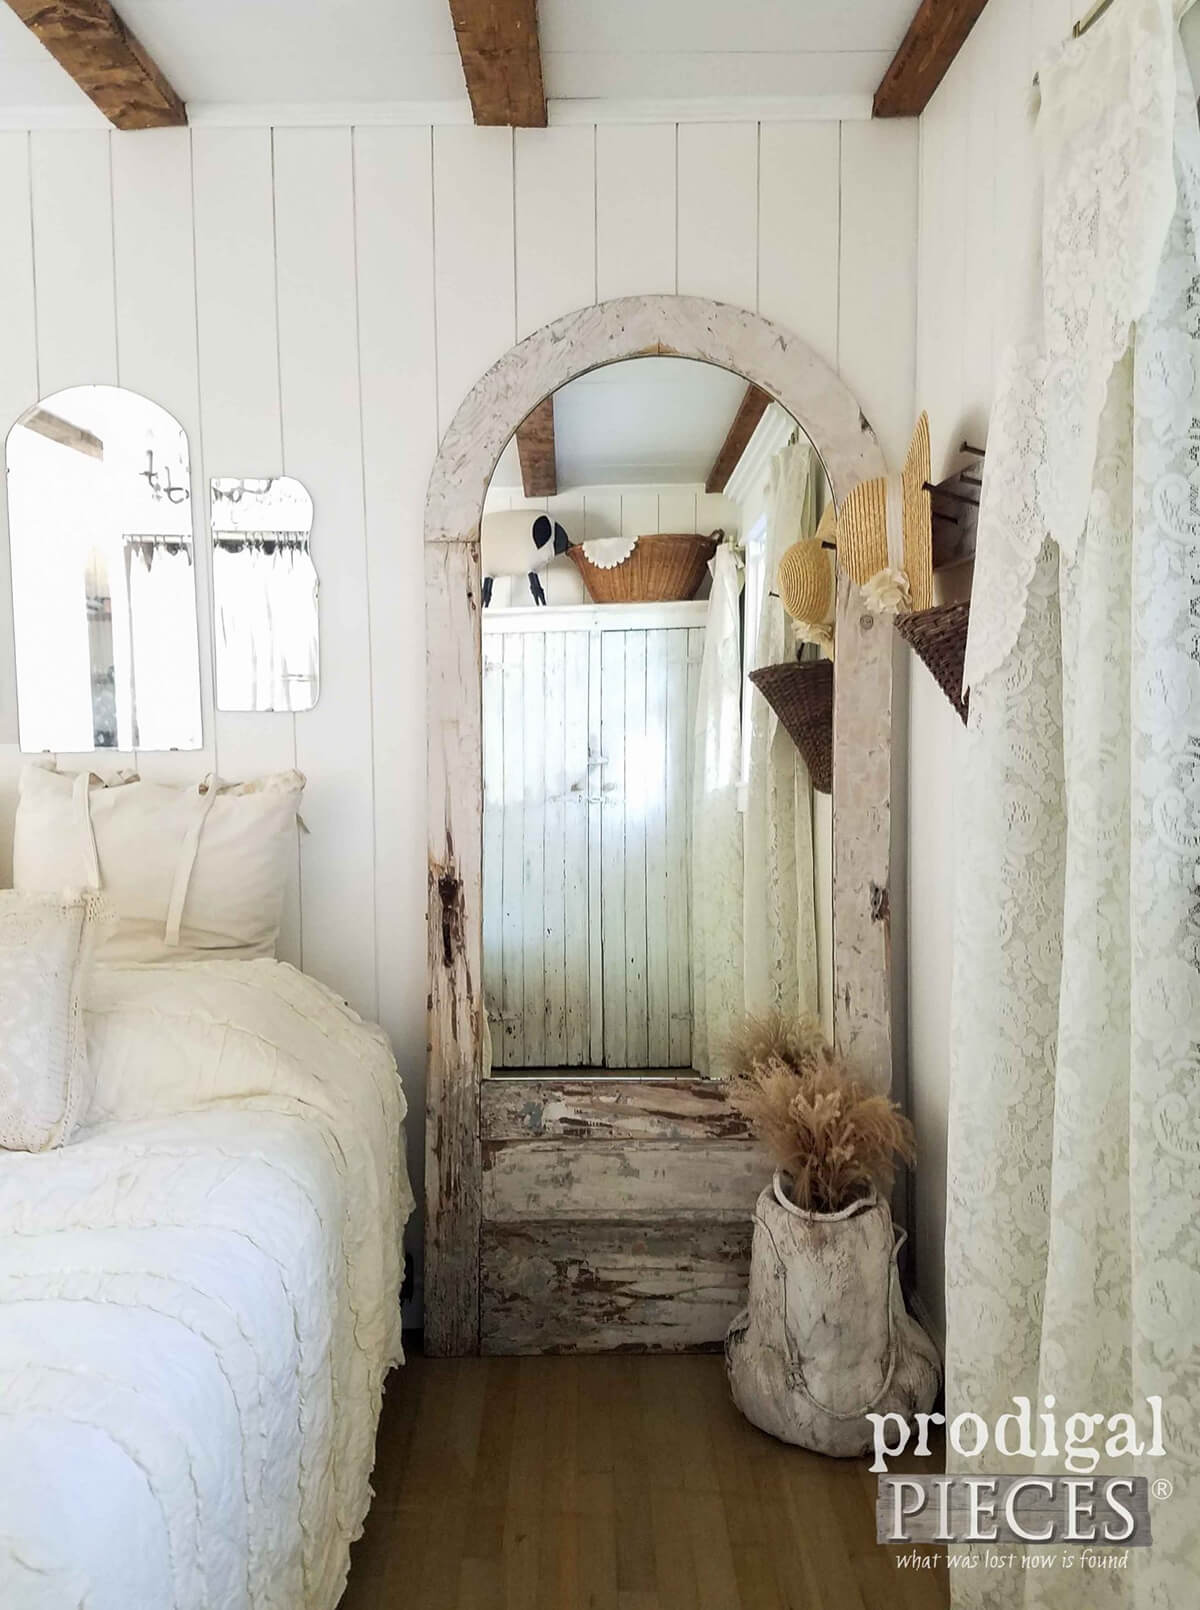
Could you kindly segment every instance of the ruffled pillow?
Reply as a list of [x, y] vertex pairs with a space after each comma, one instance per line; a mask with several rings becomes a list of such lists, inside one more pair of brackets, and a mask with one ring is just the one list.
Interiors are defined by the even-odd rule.
[[0, 1148], [38, 1152], [63, 1144], [91, 1100], [82, 1012], [83, 999], [95, 943], [111, 918], [101, 897], [92, 892], [59, 896], [0, 891]]

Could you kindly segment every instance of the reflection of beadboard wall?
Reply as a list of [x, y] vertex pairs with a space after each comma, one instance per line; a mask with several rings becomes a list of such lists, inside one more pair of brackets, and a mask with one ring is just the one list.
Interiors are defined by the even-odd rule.
[[[576, 488], [547, 499], [527, 499], [515, 488], [491, 488], [485, 501], [485, 511], [520, 508], [545, 510], [564, 526], [573, 541], [624, 535], [647, 535], [659, 533], [711, 533], [714, 529], [739, 530], [738, 506], [727, 496], [706, 493], [702, 485], [632, 485]], [[542, 579], [550, 606], [587, 602], [579, 570], [564, 556], [554, 561]], [[493, 595], [493, 607], [525, 606], [531, 600], [518, 579], [514, 589], [507, 579], [497, 578]]]

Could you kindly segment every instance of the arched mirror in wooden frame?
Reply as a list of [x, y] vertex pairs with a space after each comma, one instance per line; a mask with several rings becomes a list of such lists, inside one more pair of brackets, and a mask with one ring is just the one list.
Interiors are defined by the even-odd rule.
[[[571, 1233], [600, 1234], [607, 1215], [587, 1200], [587, 1178], [603, 1160], [593, 1153], [578, 1174], [578, 1217], [561, 1230], [561, 1246], [537, 1244], [505, 1205], [499, 1179], [513, 1146], [537, 1146], [537, 1166], [573, 1168], [552, 1154], [557, 1143], [583, 1131], [621, 1153], [624, 1174], [638, 1149], [702, 1145], [707, 1180], [762, 1169], [719, 1081], [680, 1078], [647, 1094], [636, 1079], [557, 1091], [544, 1079], [532, 1101], [506, 1081], [483, 1079], [481, 657], [479, 528], [485, 493], [501, 452], [521, 421], [561, 384], [592, 368], [648, 353], [690, 357], [734, 371], [778, 401], [803, 428], [822, 460], [835, 500], [885, 468], [878, 443], [856, 400], [833, 371], [804, 341], [756, 314], [699, 298], [656, 295], [615, 300], [566, 315], [516, 345], [478, 381], [459, 408], [441, 444], [430, 481], [425, 517], [428, 661], [429, 1049], [426, 1120], [425, 1343], [433, 1355], [672, 1344], [639, 1329], [634, 1313], [578, 1314], [573, 1334], [567, 1292], [556, 1290], [556, 1269], [580, 1262]], [[833, 901], [835, 1038], [844, 1052], [886, 1086], [892, 1077], [889, 899], [891, 816], [892, 627], [869, 612], [845, 577], [839, 580], [834, 722]], [[558, 1316], [554, 1335], [545, 1330], [515, 1271], [540, 1269], [538, 1303]], [[739, 1250], [714, 1232], [706, 1246], [694, 1223], [698, 1260], [737, 1257]], [[629, 1194], [623, 1242], [640, 1221], [636, 1187]]]

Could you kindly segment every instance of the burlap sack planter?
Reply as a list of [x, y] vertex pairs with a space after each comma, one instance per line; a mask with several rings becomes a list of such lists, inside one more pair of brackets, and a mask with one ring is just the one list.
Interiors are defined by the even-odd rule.
[[907, 1418], [931, 1408], [940, 1382], [940, 1362], [932, 1342], [905, 1309], [895, 1260], [899, 1247], [887, 1204], [874, 1194], [835, 1214], [810, 1213], [797, 1208], [788, 1198], [785, 1178], [778, 1173], [761, 1193], [755, 1211], [748, 1307], [732, 1322], [725, 1343], [726, 1367], [735, 1404], [752, 1423], [779, 1439], [840, 1458], [862, 1455], [872, 1444], [874, 1430], [865, 1417], [868, 1412], [896, 1412]]

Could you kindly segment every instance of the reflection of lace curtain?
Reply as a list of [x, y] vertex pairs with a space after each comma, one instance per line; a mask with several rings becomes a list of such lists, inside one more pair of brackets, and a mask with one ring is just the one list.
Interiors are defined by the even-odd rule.
[[217, 703], [221, 709], [263, 711], [307, 708], [316, 695], [318, 670], [316, 578], [307, 550], [281, 544], [268, 554], [253, 540], [235, 550], [222, 543], [215, 544], [214, 559], [217, 647]]
[[[198, 712], [195, 654], [196, 628], [196, 596], [190, 551], [164, 546], [135, 547], [128, 564], [130, 621], [136, 725], [132, 747], [150, 750], [194, 747], [200, 743], [200, 733], [194, 729]], [[181, 665], [186, 665], [191, 675], [181, 675]]]
[[[1195, 1423], [1200, 1394], [1200, 521], [1200, 326], [1200, 131], [1168, 0], [1118, 6], [1083, 46], [1042, 74], [1047, 230], [1043, 240], [1046, 316], [1040, 347], [1011, 359], [997, 419], [1034, 418], [1039, 428], [990, 447], [976, 584], [980, 604], [958, 887], [948, 1233], [948, 1414], [1005, 1412], [1014, 1394], [1055, 1394], [1058, 1414], [1146, 1414], [1146, 1396], [1163, 1398], [1167, 1457], [1124, 1460], [1102, 1453], [1101, 1469], [1170, 1478], [1174, 1496], [1152, 1506], [1154, 1546], [1131, 1550], [1128, 1570], [956, 1571], [956, 1607], [1167, 1610], [1200, 1602], [1200, 1442]], [[1178, 205], [1146, 239], [1147, 201], [1178, 186]], [[1025, 563], [1031, 518], [1056, 535]], [[1069, 128], [1082, 132], [1071, 164], [1056, 141]], [[1153, 137], [1174, 112], [1174, 149]], [[1154, 272], [1140, 277], [1129, 266], [1148, 252]], [[1007, 574], [1009, 593], [996, 595], [990, 578]]]
[[[771, 1011], [818, 1013], [818, 1004], [812, 828], [812, 790], [806, 766], [766, 700], [756, 693], [751, 701], [750, 768], [744, 824], [745, 867], [744, 876], [745, 1000], [746, 1010], [758, 1016]], [[793, 636], [775, 586], [780, 559], [793, 540], [816, 529], [816, 457], [807, 441], [794, 441], [777, 454], [771, 465], [764, 564], [765, 583], [757, 639], [746, 669], [778, 663], [795, 655]]]
[[692, 1053], [696, 1070], [718, 1076], [724, 1046], [743, 1015], [742, 962], [742, 824], [737, 799], [741, 757], [740, 695], [741, 669], [739, 602], [741, 580], [738, 562], [730, 546], [722, 544], [715, 555], [700, 674], [695, 729], [692, 835], [692, 974], [693, 1008]]

